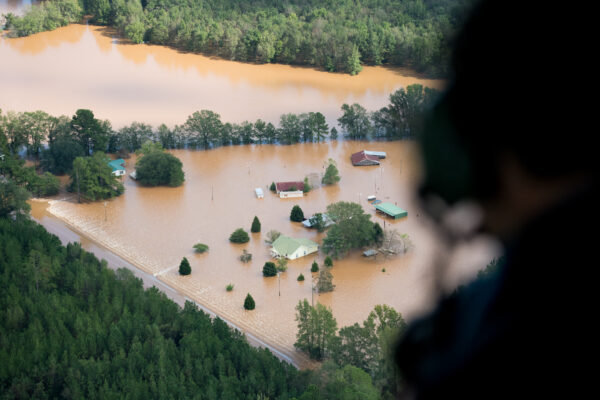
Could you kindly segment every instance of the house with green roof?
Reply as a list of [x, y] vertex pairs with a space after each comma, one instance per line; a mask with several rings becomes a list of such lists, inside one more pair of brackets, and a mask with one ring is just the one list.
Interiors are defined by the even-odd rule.
[[299, 258], [318, 251], [319, 245], [311, 240], [302, 238], [292, 238], [281, 234], [272, 244], [271, 255], [276, 258], [283, 257], [291, 260]]
[[408, 216], [407, 215], [407, 211], [391, 203], [381, 203], [375, 205], [376, 210], [389, 216], [395, 219], [397, 219]]
[[124, 166], [125, 162], [125, 160], [121, 159], [116, 159], [118, 160], [113, 160], [108, 162], [108, 164], [112, 169], [112, 174], [116, 176], [121, 176], [125, 175], [126, 171]]

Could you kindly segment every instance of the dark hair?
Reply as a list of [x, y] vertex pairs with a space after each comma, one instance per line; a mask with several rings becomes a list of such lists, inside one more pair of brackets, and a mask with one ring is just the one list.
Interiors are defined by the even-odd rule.
[[528, 171], [541, 178], [549, 178], [579, 171], [598, 173], [598, 166], [594, 159], [596, 151], [592, 144], [592, 100], [587, 97], [589, 89], [579, 82], [578, 78], [593, 79], [593, 75], [585, 75], [596, 64], [591, 61], [592, 47], [582, 50], [576, 45], [592, 39], [591, 12], [548, 3], [505, 1], [484, 1], [477, 5], [456, 40], [454, 48], [451, 83], [430, 117], [422, 138], [426, 174], [425, 191], [435, 192], [451, 202], [470, 196], [482, 198], [494, 194], [500, 157], [507, 151], [513, 154]]

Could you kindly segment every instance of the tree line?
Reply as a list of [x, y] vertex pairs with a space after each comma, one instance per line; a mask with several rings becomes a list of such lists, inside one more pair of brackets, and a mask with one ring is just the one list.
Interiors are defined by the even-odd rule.
[[[62, 175], [70, 170], [70, 159], [97, 151], [113, 153], [121, 152], [135, 152], [147, 141], [160, 143], [164, 149], [206, 149], [224, 146], [246, 144], [290, 144], [306, 142], [320, 142], [329, 139], [338, 139], [337, 127], [329, 127], [322, 112], [312, 112], [297, 114], [290, 113], [281, 115], [278, 126], [260, 119], [253, 122], [245, 121], [239, 124], [222, 121], [219, 114], [209, 110], [196, 111], [183, 124], [170, 128], [163, 124], [155, 128], [143, 122], [134, 122], [115, 131], [109, 121], [96, 119], [92, 110], [80, 109], [71, 117], [64, 116], [54, 117], [42, 111], [0, 113], [0, 147], [3, 143], [12, 154], [24, 147], [29, 155], [37, 159], [42, 159], [42, 168]], [[372, 113], [357, 103], [341, 105], [342, 116], [337, 119], [346, 140], [395, 140], [415, 137], [422, 128], [423, 116], [439, 96], [439, 91], [416, 84], [397, 90], [390, 95], [390, 104]]]
[[330, 71], [358, 74], [363, 65], [388, 64], [411, 67], [431, 75], [444, 76], [447, 72], [450, 42], [464, 20], [474, 0], [409, 0], [400, 2], [392, 0], [330, 0], [326, 1], [306, 0], [265, 0], [248, 2], [213, 0], [107, 0], [54, 0], [35, 7], [23, 17], [7, 16], [6, 27], [19, 37], [81, 20], [84, 14], [93, 16], [91, 22], [115, 27], [122, 35], [135, 43], [145, 42], [176, 47], [184, 50], [218, 56], [228, 59], [250, 62], [310, 65]]
[[[338, 138], [337, 127], [330, 128], [321, 112], [295, 113], [281, 114], [278, 126], [260, 119], [253, 122], [245, 121], [239, 124], [223, 122], [219, 114], [209, 110], [196, 111], [185, 122], [171, 129], [162, 123], [156, 130], [149, 124], [134, 122], [117, 130], [113, 129], [110, 121], [97, 119], [90, 109], [78, 109], [72, 117], [63, 116], [55, 117], [42, 111], [26, 112], [0, 112], [0, 151], [7, 153], [7, 160], [0, 166], [2, 174], [8, 173], [16, 183], [28, 187], [29, 191], [39, 196], [51, 195], [58, 192], [58, 181], [50, 174], [37, 174], [34, 167], [24, 167], [21, 156], [26, 155], [31, 158], [38, 169], [55, 174], [72, 174], [73, 180], [70, 189], [81, 193], [81, 183], [77, 189], [75, 181], [82, 182], [81, 171], [98, 171], [84, 176], [86, 197], [93, 200], [110, 197], [122, 193], [122, 186], [112, 177], [110, 168], [104, 165], [107, 158], [101, 155], [90, 157], [94, 154], [108, 152], [127, 159], [129, 153], [139, 151], [148, 142], [159, 144], [164, 149], [210, 149], [222, 146], [252, 144], [290, 144], [334, 140]], [[439, 95], [439, 91], [414, 84], [396, 91], [390, 95], [390, 104], [376, 111], [369, 112], [358, 104], [343, 104], [338, 122], [344, 137], [349, 140], [390, 140], [414, 138], [422, 130], [423, 117]], [[181, 167], [176, 160], [164, 153], [149, 156], [144, 169], [150, 174], [142, 173], [141, 183], [150, 185], [165, 184], [176, 186], [183, 182]], [[167, 169], [172, 172], [167, 176], [158, 177]], [[149, 164], [150, 157], [156, 162]]]
[[[317, 376], [326, 375], [328, 369], [353, 367], [360, 372], [354, 372], [357, 376], [361, 373], [370, 378], [362, 386], [363, 393], [361, 399], [392, 399], [397, 398], [401, 385], [395, 368], [392, 353], [396, 341], [406, 328], [406, 324], [401, 314], [386, 305], [376, 305], [362, 325], [356, 323], [338, 330], [337, 323], [330, 309], [319, 303], [313, 306], [305, 299], [296, 305], [296, 320], [298, 324], [295, 347], [317, 360], [325, 361]], [[335, 393], [330, 393], [331, 398], [337, 398]], [[346, 388], [341, 387], [337, 389], [343, 392]], [[309, 391], [315, 390], [309, 386]]]

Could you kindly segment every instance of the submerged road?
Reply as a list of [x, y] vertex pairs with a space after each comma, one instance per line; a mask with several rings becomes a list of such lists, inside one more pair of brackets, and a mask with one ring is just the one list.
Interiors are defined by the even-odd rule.
[[59, 219], [46, 214], [33, 219], [44, 227], [49, 232], [57, 236], [65, 246], [70, 242], [80, 242], [82, 246], [85, 250], [90, 252], [100, 259], [106, 260], [109, 268], [116, 270], [120, 268], [125, 268], [131, 271], [133, 275], [142, 280], [144, 288], [156, 287], [168, 296], [167, 297], [183, 307], [186, 301], [191, 301], [200, 309], [213, 317], [219, 317], [231, 327], [241, 332], [246, 336], [247, 340], [252, 346], [269, 349], [276, 357], [298, 368], [305, 367], [307, 363], [300, 364], [297, 360], [242, 329], [232, 322], [219, 316], [209, 309], [193, 300], [182, 295], [173, 288], [161, 281], [151, 274], [145, 272], [103, 246], [96, 243], [85, 236], [75, 231], [65, 223]]

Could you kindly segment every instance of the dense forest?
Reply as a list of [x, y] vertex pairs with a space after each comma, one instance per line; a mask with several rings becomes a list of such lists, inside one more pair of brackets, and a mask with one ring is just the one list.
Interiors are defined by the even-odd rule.
[[14, 35], [23, 36], [64, 25], [81, 20], [84, 14], [93, 16], [91, 22], [115, 27], [122, 35], [135, 43], [145, 42], [172, 46], [183, 50], [219, 56], [228, 59], [250, 62], [310, 65], [330, 71], [358, 74], [363, 65], [389, 64], [410, 67], [430, 75], [444, 76], [447, 72], [450, 43], [454, 34], [463, 21], [474, 0], [289, 0], [285, 1], [271, 0], [238, 1], [230, 0], [64, 0], [53, 0], [36, 7], [23, 17], [8, 16], [6, 26]]
[[299, 372], [291, 366], [278, 360], [268, 350], [252, 348], [239, 332], [232, 329], [220, 319], [212, 319], [189, 302], [181, 309], [155, 288], [144, 290], [141, 281], [124, 269], [113, 272], [102, 262], [76, 244], [61, 246], [58, 238], [47, 233], [45, 229], [20, 214], [15, 220], [0, 216], [0, 350], [0, 398], [58, 397], [71, 398], [147, 398], [256, 399], [259, 394], [271, 398], [291, 398], [301, 394], [305, 385]]

